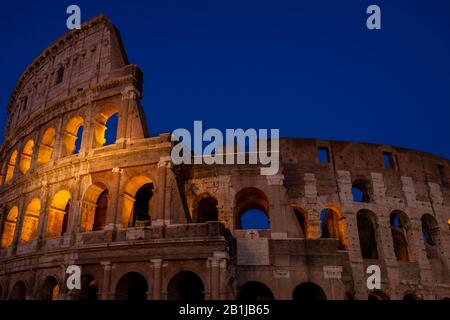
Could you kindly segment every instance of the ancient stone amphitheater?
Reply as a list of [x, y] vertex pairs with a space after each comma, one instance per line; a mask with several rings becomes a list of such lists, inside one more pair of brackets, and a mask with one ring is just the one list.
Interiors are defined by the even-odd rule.
[[[43, 51], [27, 68], [17, 83], [9, 102], [5, 141], [1, 148], [0, 225], [0, 299], [291, 299], [300, 300], [327, 299], [442, 299], [450, 297], [450, 160], [428, 154], [384, 145], [304, 139], [281, 139], [280, 144], [281, 163], [278, 175], [262, 176], [258, 165], [172, 165], [170, 134], [149, 136], [141, 103], [142, 71], [128, 61], [118, 32], [107, 18], [99, 16], [83, 24], [82, 29], [69, 31]], [[267, 228], [256, 230], [244, 225], [243, 218], [250, 212], [262, 213], [267, 221]], [[366, 268], [375, 264], [381, 268], [381, 288], [368, 290]], [[68, 265], [81, 266], [81, 289], [67, 289]], [[118, 122], [115, 140], [109, 143], [105, 134], [109, 120], [114, 117]]]

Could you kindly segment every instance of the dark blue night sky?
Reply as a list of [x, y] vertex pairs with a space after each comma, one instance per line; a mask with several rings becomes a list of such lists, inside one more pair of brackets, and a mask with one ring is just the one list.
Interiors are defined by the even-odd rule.
[[[131, 63], [139, 64], [144, 72], [144, 105], [151, 135], [180, 128], [192, 129], [194, 120], [203, 120], [204, 127], [229, 128], [279, 128], [282, 137], [313, 137], [336, 140], [350, 140], [388, 144], [422, 150], [450, 158], [450, 0], [407, 0], [369, 1], [361, 0], [273, 1], [220, 0], [188, 1], [184, 0], [136, 1], [0, 1], [0, 55], [0, 123], [6, 124], [6, 106], [15, 83], [28, 64], [44, 49], [66, 31], [66, 8], [70, 3], [81, 6], [83, 22], [101, 12], [105, 13], [120, 30]], [[366, 7], [371, 4], [380, 5], [382, 12], [382, 31], [369, 31], [366, 27]]]

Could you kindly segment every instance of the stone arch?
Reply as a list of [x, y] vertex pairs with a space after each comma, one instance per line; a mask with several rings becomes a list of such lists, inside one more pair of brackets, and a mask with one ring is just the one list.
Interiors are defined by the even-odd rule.
[[403, 261], [408, 262], [414, 260], [413, 251], [408, 244], [408, 240], [412, 238], [411, 229], [409, 225], [410, 222], [408, 216], [402, 211], [398, 210], [394, 210], [390, 215], [390, 225], [394, 248], [394, 252], [396, 257], [398, 261]]
[[171, 277], [167, 287], [167, 300], [172, 300], [201, 301], [204, 300], [204, 294], [205, 288], [202, 279], [195, 272], [189, 271], [180, 271]]
[[106, 185], [100, 182], [96, 182], [88, 187], [84, 195], [83, 199], [81, 215], [81, 223], [80, 228], [82, 232], [95, 231], [99, 230], [103, 230], [106, 225], [106, 220], [107, 210], [109, 191]]
[[34, 141], [33, 139], [29, 139], [25, 144], [22, 150], [21, 157], [19, 165], [19, 169], [21, 173], [25, 174], [30, 168], [33, 155], [34, 145]]
[[299, 228], [301, 232], [301, 236], [303, 235], [304, 239], [308, 237], [308, 227], [309, 229], [308, 222], [308, 215], [307, 211], [303, 208], [299, 206], [295, 205], [293, 208], [294, 214], [296, 219], [298, 223]]
[[[107, 123], [110, 118], [117, 114], [118, 115], [119, 110], [117, 106], [113, 104], [105, 104], [96, 115], [94, 125], [94, 148], [100, 147], [105, 145], [106, 141], [105, 136], [107, 128]], [[117, 138], [117, 131], [116, 136]]]
[[345, 217], [341, 209], [336, 206], [332, 205], [326, 205], [324, 209], [321, 211], [320, 218], [321, 234], [321, 238], [333, 238], [338, 240], [339, 249], [344, 250], [348, 250], [348, 239], [347, 234]]
[[253, 211], [257, 213], [261, 219], [267, 219], [267, 222], [262, 221], [267, 224], [270, 230], [270, 220], [269, 205], [269, 201], [267, 197], [264, 192], [259, 189], [253, 187], [249, 187], [241, 190], [235, 195], [235, 227], [238, 229], [260, 229], [259, 227], [253, 228], [244, 226], [242, 219], [248, 212]]
[[274, 300], [274, 296], [271, 290], [268, 286], [261, 282], [257, 281], [249, 281], [240, 286], [239, 291], [237, 296], [237, 300], [244, 301], [267, 300]]
[[377, 217], [373, 212], [369, 210], [364, 209], [357, 212], [357, 223], [359, 240], [361, 252], [363, 259], [378, 259], [379, 255], [378, 254], [376, 228], [377, 230]]
[[312, 282], [303, 282], [295, 287], [292, 294], [293, 300], [298, 301], [310, 301], [327, 300], [326, 294], [320, 286]]
[[50, 127], [45, 130], [43, 135], [42, 136], [41, 141], [39, 147], [37, 161], [39, 165], [45, 164], [49, 162], [53, 154], [53, 152], [56, 136], [56, 132], [55, 128], [51, 127]]
[[[154, 207], [154, 201], [157, 197], [154, 197], [154, 183], [149, 177], [141, 175], [142, 176], [136, 176], [132, 178], [126, 183], [122, 197], [123, 197], [123, 203], [121, 217], [121, 223], [124, 227], [146, 225], [151, 224], [151, 212]], [[147, 212], [143, 211], [147, 210]]]
[[47, 228], [46, 233], [46, 237], [58, 237], [63, 235], [67, 230], [68, 216], [70, 209], [71, 194], [68, 190], [62, 189], [55, 193], [50, 204], [48, 215]]
[[149, 287], [146, 279], [141, 273], [135, 272], [128, 272], [120, 278], [116, 286], [115, 293], [116, 300], [147, 300]]
[[26, 285], [24, 281], [19, 280], [19, 281], [16, 282], [11, 291], [9, 297], [10, 300], [26, 300], [27, 294], [27, 289]]
[[203, 193], [198, 196], [196, 200], [194, 212], [193, 217], [194, 222], [198, 223], [202, 223], [210, 221], [219, 221], [218, 207], [217, 209], [218, 203], [217, 199], [208, 193]]
[[58, 281], [56, 277], [52, 276], [47, 276], [42, 283], [39, 289], [38, 296], [41, 300], [58, 300], [59, 298], [60, 286]]
[[5, 179], [5, 184], [8, 184], [11, 180], [13, 176], [14, 173], [17, 160], [17, 150], [14, 150], [11, 155], [8, 162], [6, 174]]
[[9, 211], [4, 222], [4, 227], [3, 231], [1, 247], [4, 248], [11, 246], [13, 242], [14, 238], [15, 231], [17, 223], [18, 213], [18, 207], [14, 205]]
[[73, 155], [76, 150], [76, 143], [80, 144], [82, 142], [78, 141], [79, 137], [79, 130], [83, 130], [82, 129], [84, 125], [84, 121], [82, 117], [80, 116], [74, 116], [67, 122], [63, 135], [63, 140], [65, 148], [65, 151], [66, 155]]
[[426, 247], [431, 246], [431, 247], [435, 246], [440, 243], [439, 225], [438, 224], [436, 220], [432, 215], [428, 214], [424, 214], [421, 218], [422, 235], [422, 239], [426, 246]]
[[403, 300], [407, 301], [411, 301], [422, 300], [422, 298], [417, 294], [412, 292], [408, 292], [403, 296]]
[[366, 203], [370, 202], [371, 194], [371, 184], [369, 180], [359, 178], [361, 179], [356, 179], [352, 184], [352, 190], [353, 200], [356, 202], [361, 202]]
[[22, 227], [21, 236], [21, 240], [20, 238], [21, 243], [27, 243], [37, 237], [38, 228], [41, 206], [41, 201], [37, 198], [33, 198], [29, 203], [26, 208]]
[[389, 296], [387, 294], [380, 290], [376, 290], [369, 293], [368, 300], [378, 301], [389, 300], [390, 300]]

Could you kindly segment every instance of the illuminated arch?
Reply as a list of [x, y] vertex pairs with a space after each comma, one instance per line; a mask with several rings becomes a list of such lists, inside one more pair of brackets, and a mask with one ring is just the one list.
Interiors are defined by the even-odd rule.
[[[154, 186], [152, 181], [149, 177], [145, 176], [136, 176], [129, 180], [125, 187], [123, 195], [123, 204], [120, 223], [125, 227], [132, 226], [134, 225], [131, 222], [136, 220], [136, 205], [139, 199], [140, 198], [145, 198], [145, 194], [140, 197], [138, 193], [142, 193], [143, 189], [144, 188], [148, 189], [149, 187], [153, 188]], [[148, 210], [150, 211], [152, 203], [148, 203]], [[150, 195], [150, 199], [156, 198]], [[150, 217], [150, 213], [148, 212], [148, 213]]]
[[76, 148], [76, 142], [80, 143], [80, 141], [76, 141], [82, 137], [77, 136], [79, 135], [79, 130], [82, 130], [82, 128], [84, 124], [84, 119], [79, 116], [75, 116], [70, 119], [67, 124], [64, 133], [64, 137], [63, 139], [65, 147], [66, 155], [73, 155]]
[[26, 209], [22, 228], [21, 235], [21, 243], [27, 243], [36, 237], [38, 229], [39, 216], [40, 216], [41, 203], [39, 199], [35, 198], [35, 199], [31, 200]]
[[347, 235], [345, 217], [342, 211], [337, 207], [333, 205], [327, 205], [322, 211], [320, 216], [321, 234], [321, 238], [333, 238], [339, 240], [339, 249], [344, 250], [348, 250], [348, 239]]
[[24, 174], [30, 169], [32, 157], [33, 155], [34, 145], [34, 141], [31, 139], [29, 139], [24, 146], [21, 154], [21, 158], [19, 166], [20, 171]]
[[10, 159], [7, 166], [7, 170], [5, 180], [5, 184], [9, 183], [11, 180], [13, 176], [17, 159], [17, 152], [18, 151], [14, 150], [10, 157]]
[[63, 235], [67, 229], [68, 214], [70, 210], [70, 203], [71, 195], [69, 191], [65, 190], [59, 190], [54, 196], [51, 202], [48, 213], [48, 220], [46, 233], [46, 237], [58, 237]]
[[83, 198], [82, 210], [81, 217], [81, 224], [80, 228], [82, 232], [94, 231], [103, 229], [106, 223], [106, 217], [108, 194], [108, 190], [106, 186], [102, 183], [94, 183], [87, 189]]
[[58, 300], [59, 298], [60, 286], [58, 281], [56, 277], [52, 276], [48, 276], [44, 281], [41, 286], [39, 290], [38, 295], [41, 300]]
[[42, 137], [39, 148], [37, 162], [38, 160], [38, 164], [44, 164], [50, 161], [50, 160], [52, 156], [55, 142], [56, 134], [56, 130], [52, 127], [47, 129], [46, 130]]
[[104, 146], [106, 142], [105, 134], [107, 129], [107, 125], [106, 125], [108, 121], [112, 116], [117, 115], [118, 117], [118, 108], [112, 104], [108, 104], [101, 109], [97, 114], [95, 119], [94, 128], [94, 148]]
[[12, 243], [14, 239], [14, 235], [16, 227], [18, 214], [18, 208], [19, 207], [15, 206], [10, 209], [8, 214], [4, 223], [4, 228], [2, 237], [1, 246], [3, 248], [9, 247]]

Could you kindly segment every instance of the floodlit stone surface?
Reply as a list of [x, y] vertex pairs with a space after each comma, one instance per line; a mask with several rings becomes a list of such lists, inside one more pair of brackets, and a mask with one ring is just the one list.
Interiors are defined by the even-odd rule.
[[[426, 299], [450, 298], [450, 162], [446, 159], [416, 151], [382, 145], [309, 139], [284, 139], [280, 140], [281, 168], [276, 176], [261, 176], [259, 165], [172, 165], [170, 135], [149, 136], [141, 103], [142, 73], [138, 66], [129, 64], [118, 32], [104, 16], [98, 16], [83, 25], [82, 29], [70, 31], [53, 43], [30, 64], [18, 82], [9, 102], [5, 142], [1, 147], [0, 196], [0, 299], [160, 299], [193, 297], [197, 299], [271, 298], [280, 299], [368, 299], [401, 299], [405, 296]], [[242, 230], [241, 218], [252, 208], [268, 216], [270, 228], [265, 230]], [[70, 265], [82, 266], [81, 290], [67, 290], [65, 269]], [[381, 290], [369, 291], [366, 286], [366, 267], [376, 264], [381, 267]], [[115, 144], [104, 146], [107, 120], [117, 113], [118, 121]], [[351, 188], [357, 188], [363, 197], [355, 202]], [[329, 158], [319, 162], [318, 148]]]

